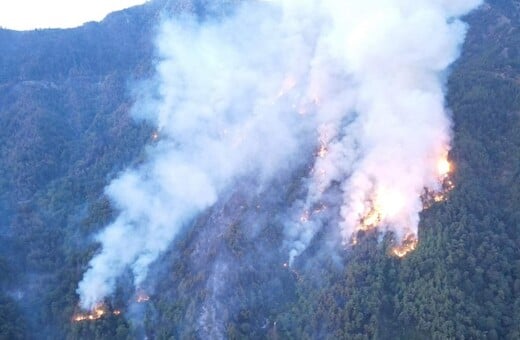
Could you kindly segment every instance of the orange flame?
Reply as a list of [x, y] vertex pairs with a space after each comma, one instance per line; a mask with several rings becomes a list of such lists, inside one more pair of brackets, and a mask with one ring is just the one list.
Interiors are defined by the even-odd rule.
[[445, 158], [443, 158], [438, 161], [437, 166], [438, 175], [442, 185], [441, 189], [437, 191], [426, 189], [424, 195], [421, 197], [423, 201], [423, 209], [425, 210], [430, 208], [434, 203], [438, 203], [446, 201], [448, 197], [448, 193], [453, 190], [455, 186], [453, 182], [450, 177], [453, 170], [453, 165]]
[[452, 170], [452, 166], [450, 162], [449, 162], [447, 158], [443, 158], [439, 160], [437, 164], [437, 170], [440, 177], [443, 178], [449, 175]]
[[415, 234], [409, 234], [407, 235], [406, 235], [401, 245], [393, 247], [391, 251], [392, 254], [397, 257], [402, 258], [404, 257], [416, 249], [418, 242], [418, 240]]
[[[357, 229], [352, 239], [352, 245], [358, 244], [357, 231], [366, 231], [378, 228], [388, 218], [398, 216], [404, 207], [404, 200], [400, 193], [388, 188], [377, 188], [372, 192], [371, 197], [365, 204], [366, 208], [363, 214], [360, 215]], [[437, 172], [439, 181], [442, 185], [441, 190], [435, 190], [425, 189], [425, 193], [421, 198], [423, 202], [423, 209], [427, 209], [432, 206], [435, 202], [442, 202], [446, 200], [450, 191], [454, 188], [454, 184], [450, 178], [453, 167], [446, 155], [437, 161]], [[405, 237], [400, 245], [393, 247], [391, 251], [392, 255], [402, 258], [417, 248], [418, 240], [416, 234], [408, 233]]]
[[121, 314], [121, 310], [115, 308], [111, 313], [106, 305], [102, 303], [98, 303], [93, 309], [87, 312], [82, 312], [74, 314], [72, 319], [74, 323], [96, 321], [104, 317], [111, 315], [118, 316]]
[[382, 217], [381, 213], [377, 208], [373, 207], [360, 219], [360, 225], [358, 226], [358, 230], [362, 230], [364, 231], [372, 229], [378, 226], [382, 219]]
[[75, 322], [90, 321], [94, 321], [99, 319], [103, 317], [107, 312], [106, 306], [105, 305], [100, 303], [95, 306], [91, 311], [83, 313], [78, 313], [73, 316], [73, 321]]
[[360, 216], [358, 230], [370, 230], [378, 227], [386, 218], [398, 215], [402, 210], [404, 206], [402, 195], [394, 190], [384, 189], [386, 188], [380, 188], [373, 194], [373, 198], [368, 200], [367, 203], [368, 207], [363, 215]]

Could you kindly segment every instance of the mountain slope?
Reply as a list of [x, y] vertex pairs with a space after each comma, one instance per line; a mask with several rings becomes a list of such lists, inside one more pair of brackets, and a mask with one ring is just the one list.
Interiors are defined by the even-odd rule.
[[[152, 76], [154, 63], [153, 34], [162, 7], [171, 12], [187, 5], [203, 19], [219, 12], [218, 4], [209, 10], [210, 2], [155, 2], [110, 15], [102, 23], [90, 23], [72, 30], [0, 31], [0, 148], [0, 257], [0, 338], [70, 338], [125, 339], [146, 336], [153, 338], [209, 338], [220, 332], [231, 338], [377, 338], [381, 339], [520, 338], [520, 82], [520, 6], [518, 1], [491, 1], [467, 18], [471, 26], [462, 56], [453, 69], [448, 85], [448, 105], [453, 110], [454, 142], [451, 157], [456, 166], [455, 187], [447, 202], [437, 204], [422, 214], [419, 248], [402, 261], [388, 255], [388, 238], [378, 242], [378, 235], [367, 235], [352, 252], [340, 252], [337, 258], [317, 253], [326, 242], [327, 230], [320, 234], [291, 271], [283, 266], [281, 225], [274, 215], [298, 195], [300, 176], [280, 179], [264, 192], [234, 192], [197, 219], [153, 268], [149, 303], [122, 312], [129, 321], [113, 315], [94, 323], [71, 323], [78, 300], [75, 290], [88, 262], [97, 248], [90, 237], [115, 216], [102, 190], [124, 167], [134, 166], [146, 158], [146, 145], [153, 143], [152, 128], [129, 117], [134, 99], [129, 90], [135, 82]], [[131, 275], [125, 275], [109, 308], [123, 308], [134, 292], [124, 287]], [[221, 287], [213, 279], [216, 272], [223, 272], [228, 286]], [[223, 303], [224, 315], [216, 315], [211, 304]], [[255, 219], [242, 212], [243, 206], [256, 210]], [[243, 187], [255, 188], [254, 179], [243, 180]]]
[[[127, 88], [128, 82], [150, 69], [151, 53], [152, 9], [144, 6], [111, 15], [101, 23], [91, 23], [73, 30], [38, 30], [26, 32], [0, 30], [0, 44], [4, 52], [0, 58], [0, 121], [3, 128], [0, 135], [2, 160], [0, 164], [1, 181], [0, 206], [2, 230], [2, 243], [8, 245], [0, 250], [6, 264], [2, 276], [6, 306], [18, 305], [18, 313], [26, 322], [27, 335], [40, 333], [52, 337], [70, 318], [70, 301], [63, 301], [64, 296], [74, 296], [74, 283], [80, 274], [77, 255], [85, 252], [86, 242], [78, 242], [80, 234], [85, 240], [96, 224], [89, 220], [101, 218], [91, 216], [86, 220], [90, 205], [101, 200], [102, 191], [110, 176], [137, 157], [144, 144], [150, 139], [151, 130], [140, 124], [135, 124], [129, 116], [132, 101]], [[22, 324], [16, 315], [11, 321], [20, 329]]]

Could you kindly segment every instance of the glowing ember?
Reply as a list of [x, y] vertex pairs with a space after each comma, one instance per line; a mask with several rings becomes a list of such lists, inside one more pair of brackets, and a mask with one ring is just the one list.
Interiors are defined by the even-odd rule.
[[360, 221], [358, 226], [358, 230], [369, 230], [377, 227], [387, 218], [392, 217], [400, 213], [404, 206], [404, 199], [399, 193], [386, 189], [379, 189], [374, 195], [375, 199], [367, 201], [369, 206], [365, 213], [360, 217]]
[[[374, 230], [381, 226], [385, 221], [386, 218], [390, 218], [400, 213], [403, 208], [402, 199], [399, 195], [392, 195], [389, 191], [381, 190], [378, 194], [374, 195], [376, 200], [368, 202], [369, 206], [366, 213], [361, 216], [355, 233], [351, 240], [351, 245], [357, 245], [358, 241], [358, 232]], [[400, 246], [397, 246], [392, 249], [392, 254], [399, 257], [403, 257], [415, 249], [417, 242], [415, 235], [409, 233], [405, 238]]]
[[[433, 193], [433, 201], [437, 203], [443, 202], [447, 200], [448, 194], [449, 192], [453, 190], [455, 186], [453, 182], [447, 177], [446, 177], [443, 182], [442, 189], [441, 191]], [[449, 174], [445, 175], [449, 177]]]
[[[370, 196], [372, 197], [366, 201], [366, 205], [365, 212], [360, 215], [359, 222], [356, 233], [352, 238], [352, 245], [358, 244], [357, 231], [368, 231], [379, 227], [386, 222], [401, 213], [405, 207], [404, 198], [399, 192], [385, 188], [377, 188]], [[421, 197], [423, 204], [423, 209], [429, 209], [434, 203], [443, 202], [447, 199], [449, 193], [454, 187], [454, 183], [450, 180], [450, 175], [453, 169], [451, 164], [445, 157], [437, 162], [437, 170], [439, 177], [439, 182], [442, 184], [440, 189], [434, 190], [426, 188], [424, 193]], [[393, 247], [391, 251], [392, 255], [402, 258], [417, 248], [418, 240], [415, 234], [411, 233], [406, 235], [401, 244], [401, 245]]]
[[382, 216], [382, 219], [389, 217], [393, 217], [397, 215], [404, 209], [405, 203], [404, 198], [401, 193], [394, 190], [382, 189], [377, 192], [376, 196], [376, 200], [375, 204], [379, 211]]
[[359, 230], [369, 230], [374, 228], [378, 226], [382, 219], [382, 217], [381, 213], [378, 209], [374, 208], [373, 208], [369, 210], [369, 212], [360, 219], [360, 224], [358, 227]]
[[454, 183], [448, 178], [446, 178], [443, 182], [443, 189], [445, 192], [453, 190], [455, 187]]
[[306, 209], [302, 212], [299, 218], [300, 223], [305, 224], [309, 222], [313, 217], [315, 215], [319, 214], [323, 212], [327, 209], [327, 206], [323, 204], [320, 204], [312, 208], [312, 210]]
[[141, 293], [138, 294], [136, 300], [137, 303], [144, 303], [150, 300], [150, 297], [146, 294], [141, 292]]
[[319, 158], [323, 158], [327, 155], [328, 151], [328, 150], [325, 144], [321, 144], [318, 150], [317, 155]]
[[396, 246], [392, 248], [391, 253], [395, 256], [402, 258], [406, 256], [409, 253], [415, 250], [417, 246], [418, 242], [416, 235], [412, 234], [408, 234], [404, 239], [401, 245], [400, 246]]
[[303, 223], [307, 223], [309, 220], [309, 213], [308, 211], [304, 211], [300, 217], [300, 222]]
[[288, 263], [286, 261], [283, 265], [284, 269], [290, 270], [291, 272], [297, 280], [298, 281], [303, 281], [303, 279], [299, 272], [294, 269], [295, 268], [290, 267]]
[[438, 202], [436, 203], [442, 202], [446, 200], [446, 196], [445, 194], [441, 192], [442, 193], [435, 193], [433, 197], [434, 202]]
[[358, 245], [358, 232], [363, 231], [369, 231], [377, 228], [382, 221], [383, 216], [380, 210], [372, 203], [370, 203], [370, 207], [364, 215], [360, 217], [356, 232], [354, 234], [351, 239], [351, 245]]
[[443, 178], [449, 175], [450, 172], [452, 167], [450, 162], [445, 158], [442, 159], [437, 162], [437, 170], [440, 177]]
[[[95, 306], [91, 311], [82, 313], [78, 313], [73, 316], [73, 321], [76, 322], [91, 321], [95, 321], [103, 317], [108, 314], [109, 314], [107, 307], [103, 304], [100, 303]], [[115, 313], [114, 311], [114, 315], [120, 315]]]
[[424, 193], [421, 197], [423, 204], [423, 209], [425, 210], [430, 208], [434, 203], [438, 203], [446, 201], [448, 197], [448, 193], [456, 187], [450, 177], [453, 168], [450, 162], [445, 158], [438, 161], [437, 167], [439, 179], [442, 183], [442, 188], [436, 191], [432, 190], [426, 188]]

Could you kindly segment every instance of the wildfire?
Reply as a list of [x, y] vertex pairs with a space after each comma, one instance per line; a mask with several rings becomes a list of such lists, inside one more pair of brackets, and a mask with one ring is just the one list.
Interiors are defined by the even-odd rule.
[[443, 158], [439, 160], [437, 164], [437, 169], [438, 173], [441, 178], [444, 178], [449, 175], [452, 169], [451, 163], [449, 162], [447, 158]]
[[[405, 201], [400, 192], [387, 188], [376, 188], [371, 194], [369, 199], [365, 203], [365, 211], [360, 215], [358, 224], [352, 240], [352, 245], [358, 244], [357, 233], [360, 231], [367, 231], [375, 229], [379, 227], [387, 221], [399, 215], [405, 207]], [[450, 178], [450, 175], [453, 170], [452, 164], [448, 160], [446, 155], [437, 162], [437, 169], [438, 179], [441, 185], [441, 189], [433, 190], [426, 188], [424, 193], [421, 197], [423, 204], [423, 209], [427, 209], [432, 206], [435, 202], [442, 202], [446, 200], [450, 191], [454, 188], [454, 184]], [[412, 233], [408, 233], [405, 237], [400, 245], [392, 247], [391, 254], [400, 258], [404, 257], [412, 251], [416, 249], [418, 242], [417, 236]]]
[[362, 216], [360, 218], [358, 226], [356, 231], [352, 237], [351, 242], [352, 245], [357, 245], [358, 241], [358, 233], [361, 231], [367, 231], [372, 230], [378, 227], [381, 222], [383, 217], [381, 212], [372, 202], [371, 205], [367, 212]]
[[393, 217], [399, 214], [403, 209], [405, 205], [405, 201], [404, 198], [400, 192], [390, 189], [382, 188], [377, 192], [375, 205], [380, 212], [382, 219], [389, 217]]
[[283, 268], [291, 271], [291, 272], [297, 280], [298, 281], [300, 282], [303, 281], [303, 278], [298, 271], [297, 271], [289, 265], [290, 264], [286, 262], [282, 264]]
[[108, 308], [105, 304], [99, 302], [91, 311], [78, 313], [74, 314], [73, 318], [73, 322], [77, 323], [82, 322], [95, 321], [107, 316], [112, 315], [118, 316], [122, 313], [120, 310], [116, 309], [110, 312]]
[[378, 226], [382, 219], [382, 217], [381, 212], [377, 209], [373, 207], [369, 211], [369, 212], [360, 219], [360, 223], [358, 227], [359, 230], [369, 230], [374, 228]]
[[431, 207], [434, 203], [438, 203], [446, 201], [449, 192], [454, 189], [455, 186], [453, 182], [450, 178], [451, 173], [453, 169], [452, 164], [445, 158], [443, 158], [438, 161], [437, 166], [438, 175], [442, 185], [440, 190], [435, 191], [433, 190], [425, 189], [425, 192], [422, 197], [423, 205], [423, 209], [425, 210]]
[[302, 212], [299, 219], [302, 224], [304, 224], [310, 221], [312, 216], [319, 214], [323, 212], [327, 209], [327, 206], [323, 204], [322, 204], [315, 207], [311, 210], [307, 210], [307, 209]]
[[93, 321], [97, 320], [101, 318], [107, 313], [107, 309], [105, 305], [100, 303], [95, 306], [90, 312], [76, 314], [73, 318], [75, 322], [88, 321]]
[[146, 294], [144, 292], [140, 292], [137, 296], [136, 298], [136, 302], [139, 303], [144, 303], [150, 300], [150, 297]]
[[316, 153], [316, 156], [320, 158], [325, 158], [327, 155], [329, 150], [328, 149], [328, 145], [330, 140], [329, 135], [330, 133], [328, 125], [324, 125], [320, 127], [319, 132], [318, 143], [319, 141], [319, 147]]
[[418, 242], [418, 240], [415, 234], [408, 234], [404, 239], [401, 245], [393, 247], [391, 251], [392, 254], [397, 257], [402, 258], [406, 256], [408, 254], [416, 249]]
[[327, 146], [325, 144], [321, 144], [317, 152], [317, 156], [320, 158], [324, 158], [327, 155], [328, 151]]
[[369, 207], [364, 215], [361, 216], [359, 223], [358, 230], [369, 230], [378, 227], [386, 218], [395, 216], [400, 213], [404, 206], [403, 199], [399, 193], [388, 189], [379, 189], [374, 195], [374, 199], [368, 202]]
[[159, 138], [159, 133], [156, 131], [154, 131], [151, 136], [152, 140], [155, 141]]
[[105, 317], [112, 315], [117, 316], [121, 315], [121, 310], [115, 309], [111, 310], [106, 304], [102, 303], [98, 303], [89, 311], [85, 312], [81, 312], [74, 314], [72, 319], [74, 323], [85, 322], [93, 322]]

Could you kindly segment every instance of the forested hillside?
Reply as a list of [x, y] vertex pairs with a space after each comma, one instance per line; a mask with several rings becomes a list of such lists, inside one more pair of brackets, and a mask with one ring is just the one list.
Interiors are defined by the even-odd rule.
[[454, 128], [454, 141], [451, 157], [456, 167], [455, 186], [447, 202], [435, 205], [423, 213], [420, 231], [420, 244], [417, 250], [402, 260], [388, 257], [384, 248], [373, 239], [366, 239], [363, 247], [356, 248], [347, 260], [345, 268], [334, 273], [326, 288], [301, 287], [300, 300], [287, 316], [290, 325], [296, 320], [298, 326], [287, 331], [287, 336], [298, 338], [330, 336], [348, 338], [381, 338], [434, 339], [465, 338], [514, 339], [520, 337], [520, 241], [519, 237], [520, 181], [520, 106], [518, 50], [520, 34], [518, 23], [520, 4], [515, 1], [490, 1], [479, 10], [467, 18], [471, 28], [461, 57], [454, 67], [448, 83], [448, 105], [453, 112]]
[[[111, 212], [102, 195], [103, 188], [112, 175], [125, 165], [136, 162], [144, 145], [151, 140], [151, 130], [134, 122], [128, 115], [132, 104], [127, 84], [149, 70], [152, 43], [150, 37], [154, 18], [146, 6], [110, 15], [102, 24], [92, 23], [70, 30], [0, 31], [0, 44], [3, 52], [0, 58], [0, 108], [1, 142], [0, 183], [1, 239], [3, 245], [0, 249], [1, 275], [0, 339], [44, 337], [61, 338], [68, 327], [75, 303], [75, 284], [80, 274], [81, 258], [89, 252], [89, 235]], [[101, 212], [91, 214], [96, 207]]]
[[[298, 194], [300, 177], [279, 178], [264, 192], [236, 190], [196, 219], [154, 266], [146, 287], [149, 301], [127, 307], [134, 294], [125, 283], [132, 281], [129, 273], [123, 277], [114, 298], [107, 302], [110, 311], [122, 311], [91, 322], [72, 322], [78, 307], [77, 285], [92, 255], [99, 249], [91, 236], [114, 218], [115, 211], [102, 190], [122, 169], [139, 164], [146, 158], [146, 146], [156, 142], [153, 128], [132, 118], [130, 113], [135, 96], [130, 89], [153, 73], [154, 59], [153, 37], [160, 12], [180, 9], [171, 3], [158, 1], [110, 15], [102, 23], [90, 23], [72, 30], [0, 31], [0, 241], [0, 339], [132, 339], [136, 338], [165, 339], [211, 338], [217, 330], [208, 328], [209, 321], [218, 319], [229, 339], [520, 339], [520, 2], [513, 0], [490, 0], [466, 19], [470, 27], [462, 55], [452, 69], [447, 86], [447, 103], [453, 117], [453, 146], [450, 157], [456, 169], [452, 179], [455, 186], [445, 202], [435, 203], [421, 215], [418, 249], [402, 259], [388, 255], [392, 235], [365, 234], [358, 245], [335, 256], [321, 255], [315, 250], [327, 242], [325, 233], [318, 234], [308, 250], [289, 268], [281, 251], [284, 235], [275, 211], [290, 204]], [[206, 4], [199, 2], [192, 8], [204, 21]], [[226, 313], [217, 316], [211, 305], [225, 302]], [[226, 288], [213, 280], [217, 271], [224, 273]], [[242, 212], [248, 208], [258, 211], [254, 219]], [[254, 179], [245, 179], [243, 185], [254, 187]]]

